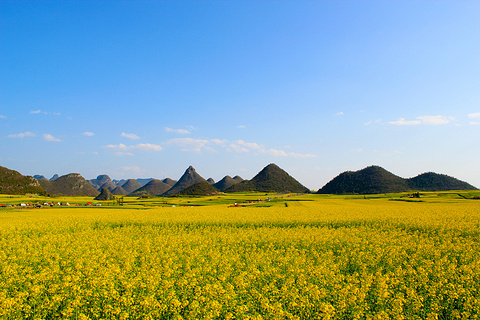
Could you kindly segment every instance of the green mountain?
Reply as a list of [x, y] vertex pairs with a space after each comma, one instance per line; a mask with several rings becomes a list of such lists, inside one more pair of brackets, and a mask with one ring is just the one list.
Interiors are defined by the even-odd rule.
[[78, 173], [71, 173], [66, 175], [62, 176], [57, 179], [52, 181], [42, 180], [39, 181], [40, 185], [49, 193], [53, 195], [76, 196], [84, 196], [95, 197], [100, 193], [95, 188]]
[[107, 181], [102, 185], [101, 186], [98, 190], [101, 191], [102, 188], [105, 188], [109, 190], [110, 191], [112, 191], [118, 186], [116, 185], [110, 180], [108, 181]]
[[201, 181], [184, 189], [177, 194], [182, 195], [196, 195], [201, 196], [217, 194], [219, 193], [219, 190], [212, 186], [213, 185], [206, 181]]
[[42, 188], [37, 180], [30, 176], [24, 176], [18, 172], [4, 167], [0, 167], [0, 194], [22, 195], [27, 193], [32, 194], [36, 194], [45, 195], [47, 192]]
[[474, 190], [478, 189], [471, 185], [466, 182], [462, 181], [444, 174], [439, 174], [431, 172], [427, 172], [406, 180], [410, 189], [414, 190], [423, 191], [437, 191], [460, 190]]
[[166, 178], [161, 181], [171, 186], [172, 188], [176, 183], [177, 181], [174, 180], [170, 178]]
[[237, 180], [236, 180], [231, 177], [228, 175], [227, 175], [219, 181], [213, 185], [215, 188], [223, 192], [223, 191], [227, 189], [233, 185], [242, 182]]
[[272, 192], [295, 192], [299, 193], [308, 192], [309, 190], [292, 177], [285, 171], [274, 164], [269, 164], [252, 179], [250, 180], [245, 180], [239, 183], [233, 185], [226, 189], [225, 192], [244, 192], [249, 191]]
[[409, 189], [405, 180], [378, 166], [370, 166], [358, 171], [347, 171], [342, 173], [336, 177], [319, 190], [318, 193], [325, 194], [371, 194], [388, 193], [403, 192]]
[[140, 183], [143, 187], [144, 186], [152, 180], [154, 179], [152, 178], [139, 178], [135, 180]]
[[198, 174], [192, 166], [189, 166], [185, 172], [175, 185], [169, 190], [162, 195], [165, 196], [170, 196], [176, 194], [189, 187], [199, 182], [205, 181], [206, 183], [206, 180]]
[[138, 182], [137, 180], [133, 179], [128, 179], [125, 183], [120, 186], [129, 194], [142, 187], [143, 185]]
[[235, 182], [240, 182], [244, 181], [244, 179], [237, 175], [234, 177], [233, 176], [233, 180], [237, 181]]
[[101, 190], [101, 188], [104, 184], [108, 182], [112, 182], [111, 178], [108, 175], [104, 174], [102, 175], [98, 175], [96, 179], [92, 179], [87, 181], [92, 184], [96, 189]]
[[120, 186], [118, 186], [110, 192], [114, 195], [126, 195], [129, 193]]
[[215, 182], [213, 178], [208, 178], [207, 181], [209, 183], [212, 185], [216, 183]]
[[131, 196], [140, 196], [144, 194], [148, 194], [153, 196], [157, 196], [161, 195], [167, 191], [171, 188], [170, 186], [157, 179], [153, 179], [145, 185], [144, 186], [139, 188], [130, 194], [128, 195]]
[[102, 188], [100, 194], [94, 198], [94, 200], [103, 201], [109, 201], [113, 199], [114, 197], [112, 193], [106, 188]]
[[317, 192], [321, 194], [373, 194], [415, 191], [435, 191], [458, 190], [474, 190], [476, 188], [464, 182], [445, 175], [433, 173], [426, 173], [410, 179], [404, 179], [378, 166], [371, 166], [358, 171], [350, 171], [344, 172], [333, 179]]
[[32, 177], [38, 180], [47, 180], [47, 178], [45, 176], [41, 175], [35, 175]]

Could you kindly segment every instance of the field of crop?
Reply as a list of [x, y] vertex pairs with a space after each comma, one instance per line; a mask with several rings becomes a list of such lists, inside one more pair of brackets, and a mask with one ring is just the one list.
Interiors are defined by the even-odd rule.
[[[367, 196], [294, 195], [290, 197], [264, 194], [195, 198], [152, 199], [144, 201], [128, 198], [122, 207], [106, 203], [99, 207], [47, 207], [36, 209], [0, 208], [0, 319], [361, 319], [480, 319], [480, 200], [469, 199], [474, 195], [451, 193], [424, 194], [417, 200], [403, 195]], [[41, 199], [1, 196], [0, 203], [45, 201]], [[61, 201], [88, 203], [87, 197]], [[228, 207], [235, 202], [245, 207]]]

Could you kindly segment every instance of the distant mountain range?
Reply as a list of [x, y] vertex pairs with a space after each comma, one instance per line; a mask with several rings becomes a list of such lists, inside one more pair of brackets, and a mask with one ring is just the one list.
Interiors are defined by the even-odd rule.
[[[169, 178], [161, 180], [151, 178], [145, 179], [112, 180], [107, 174], [100, 175], [95, 179], [87, 180], [77, 173], [72, 173], [59, 177], [55, 175], [49, 181], [43, 176], [38, 175], [38, 179], [22, 175], [15, 171], [0, 166], [0, 194], [20, 194], [33, 193], [47, 195], [84, 196], [97, 197], [103, 189], [103, 196], [111, 197], [111, 195], [146, 196], [203, 195], [224, 192], [228, 193], [253, 191], [264, 192], [294, 192], [298, 193], [309, 192], [308, 189], [275, 164], [269, 164], [250, 180], [244, 180], [238, 176], [232, 178], [228, 175], [215, 183], [211, 178], [207, 180], [200, 176], [191, 165], [177, 182]], [[316, 192], [322, 194], [372, 194], [417, 191], [478, 190], [474, 186], [447, 175], [428, 172], [409, 179], [402, 178], [378, 166], [371, 166], [358, 171], [347, 171], [340, 174]]]
[[467, 183], [446, 175], [429, 172], [407, 179], [402, 178], [378, 166], [370, 166], [358, 171], [347, 171], [340, 174], [329, 182], [316, 193], [325, 194], [373, 194], [390, 193], [414, 191], [437, 191], [460, 190], [474, 190], [478, 189]]
[[55, 180], [50, 181], [48, 180], [38, 180], [42, 188], [52, 195], [77, 196], [83, 196], [96, 197], [100, 192], [96, 189], [79, 174], [77, 173], [71, 173], [66, 175], [62, 176]]

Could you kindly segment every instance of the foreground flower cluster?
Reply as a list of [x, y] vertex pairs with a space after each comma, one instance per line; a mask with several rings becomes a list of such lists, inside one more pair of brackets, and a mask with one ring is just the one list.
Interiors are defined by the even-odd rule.
[[480, 203], [400, 203], [384, 201], [324, 201], [299, 202], [287, 207], [253, 208], [229, 208], [222, 206], [187, 208], [154, 208], [145, 210], [85, 208], [51, 209], [2, 212], [0, 222], [0, 319], [9, 319], [327, 319], [474, 319], [480, 317]]

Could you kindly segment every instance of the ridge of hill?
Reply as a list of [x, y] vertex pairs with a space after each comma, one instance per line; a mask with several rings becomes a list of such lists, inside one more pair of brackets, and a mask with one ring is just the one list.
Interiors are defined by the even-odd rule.
[[114, 197], [112, 193], [106, 188], [102, 188], [100, 194], [94, 198], [94, 200], [105, 201], [109, 201], [113, 199]]
[[[227, 175], [219, 181], [213, 185], [215, 188], [223, 192], [223, 191], [227, 189], [233, 185], [242, 182], [237, 180], [236, 180], [228, 175]], [[243, 179], [242, 180], [243, 182]]]
[[59, 175], [58, 174], [54, 174], [49, 180], [50, 181], [54, 181], [59, 178]]
[[167, 191], [171, 188], [170, 186], [157, 179], [153, 179], [145, 185], [141, 187], [129, 194], [129, 196], [140, 196], [146, 194], [152, 195], [153, 196], [157, 196], [161, 195]]
[[9, 169], [5, 167], [0, 166], [0, 194], [24, 194], [28, 193], [35, 194], [46, 195], [47, 192], [40, 185], [38, 181], [34, 178], [30, 176], [24, 176], [18, 172], [14, 170]]
[[120, 186], [129, 194], [133, 192], [142, 187], [144, 186], [136, 180], [134, 179], [128, 179], [125, 183]]
[[465, 182], [444, 174], [440, 174], [432, 172], [428, 172], [419, 175], [415, 177], [407, 179], [407, 183], [410, 189], [414, 190], [423, 191], [437, 191], [460, 190], [476, 190], [477, 188]]
[[83, 196], [96, 197], [99, 193], [87, 180], [77, 173], [69, 173], [71, 174], [64, 175], [53, 181], [41, 180], [39, 182], [42, 187], [49, 193], [53, 195], [76, 196]]
[[185, 172], [182, 176], [172, 188], [167, 191], [162, 195], [166, 196], [170, 196], [176, 194], [189, 187], [197, 183], [203, 181], [207, 181], [202, 177], [200, 176], [192, 166], [189, 166]]
[[212, 178], [208, 178], [207, 181], [209, 183], [212, 185], [215, 184], [215, 180]]
[[255, 177], [250, 180], [245, 180], [239, 183], [233, 185], [226, 189], [225, 192], [242, 192], [249, 191], [272, 192], [295, 192], [300, 193], [305, 192], [309, 192], [309, 190], [292, 177], [285, 171], [276, 165], [272, 163], [261, 170]]
[[476, 190], [476, 188], [464, 182], [449, 176], [430, 172], [422, 174], [413, 178], [407, 179], [399, 177], [379, 166], [370, 166], [357, 171], [347, 171], [340, 174], [329, 182], [316, 193], [322, 194], [374, 194], [387, 193], [406, 192], [414, 190], [419, 191], [437, 191], [460, 190]]
[[38, 180], [47, 180], [47, 178], [45, 176], [41, 175], [35, 175], [32, 177]]
[[200, 181], [184, 189], [177, 194], [180, 195], [194, 195], [203, 196], [217, 194], [219, 193], [219, 190], [215, 188], [212, 184], [207, 181]]

